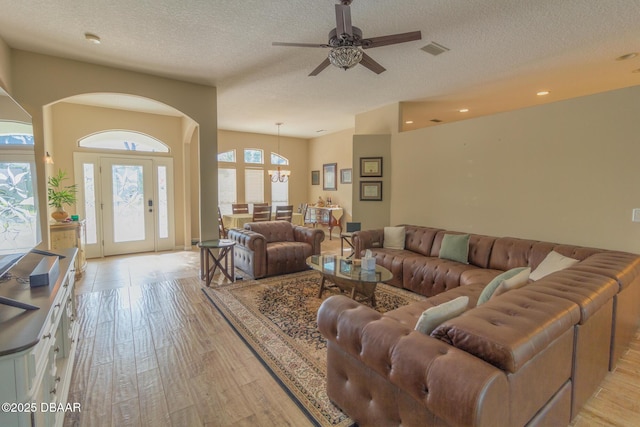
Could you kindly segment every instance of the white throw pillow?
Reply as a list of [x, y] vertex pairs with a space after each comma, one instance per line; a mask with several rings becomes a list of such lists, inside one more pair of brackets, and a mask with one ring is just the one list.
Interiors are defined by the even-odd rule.
[[405, 227], [384, 227], [384, 234], [383, 247], [390, 249], [404, 249], [405, 245]]
[[554, 272], [565, 269], [579, 262], [578, 260], [564, 256], [552, 250], [539, 265], [530, 275], [529, 278], [534, 281], [538, 280]]
[[428, 309], [424, 311], [416, 323], [415, 330], [428, 335], [438, 326], [448, 320], [458, 316], [464, 312], [468, 306], [469, 298], [468, 296], [461, 296], [459, 297], [447, 302]]
[[531, 272], [531, 268], [527, 267], [519, 273], [512, 277], [501, 282], [490, 297], [492, 299], [508, 291], [520, 288], [527, 284], [529, 279], [529, 276]]

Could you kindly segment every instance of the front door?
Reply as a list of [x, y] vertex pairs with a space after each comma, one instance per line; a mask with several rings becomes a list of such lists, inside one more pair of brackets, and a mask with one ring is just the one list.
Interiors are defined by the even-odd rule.
[[154, 213], [155, 203], [153, 195], [152, 176], [152, 161], [147, 159], [132, 159], [103, 157], [101, 160], [103, 204], [102, 208], [104, 232], [104, 256], [128, 253], [153, 251], [155, 239]]

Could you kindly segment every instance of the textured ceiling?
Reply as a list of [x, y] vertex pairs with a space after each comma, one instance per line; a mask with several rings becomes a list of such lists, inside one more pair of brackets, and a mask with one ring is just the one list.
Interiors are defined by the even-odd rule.
[[[15, 48], [216, 86], [218, 90], [218, 124], [221, 129], [276, 134], [275, 122], [284, 122], [281, 134], [309, 138], [353, 127], [356, 114], [397, 102], [408, 102], [403, 119], [414, 121], [413, 127], [420, 127], [436, 118], [445, 122], [640, 84], [640, 57], [616, 62], [618, 56], [640, 50], [640, 0], [354, 0], [351, 7], [353, 24], [362, 29], [365, 37], [421, 30], [423, 40], [368, 50], [368, 54], [388, 70], [378, 76], [360, 65], [346, 72], [331, 66], [314, 78], [306, 76], [325, 59], [328, 50], [271, 46], [271, 41], [325, 43], [329, 31], [335, 27], [334, 0], [85, 0], [81, 2], [58, 0], [0, 0], [0, 37]], [[451, 50], [435, 57], [420, 49], [434, 40]], [[84, 32], [99, 34], [103, 43], [95, 46], [84, 41]], [[543, 88], [552, 92], [543, 98], [534, 95]], [[457, 112], [464, 107], [471, 109], [467, 114]]]

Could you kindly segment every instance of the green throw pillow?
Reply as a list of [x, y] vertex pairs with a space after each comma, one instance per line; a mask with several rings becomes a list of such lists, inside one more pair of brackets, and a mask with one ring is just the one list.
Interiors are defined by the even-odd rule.
[[469, 296], [461, 296], [452, 300], [430, 308], [424, 311], [418, 320], [414, 329], [427, 335], [429, 335], [438, 326], [448, 320], [456, 317], [463, 313], [467, 308], [469, 300]]
[[478, 299], [477, 306], [478, 306], [488, 301], [498, 287], [503, 281], [508, 279], [527, 269], [527, 267], [518, 267], [504, 272], [497, 276], [490, 282], [486, 285]]
[[468, 264], [469, 241], [471, 235], [467, 234], [445, 234], [443, 237], [439, 253], [439, 258], [460, 262], [461, 263]]

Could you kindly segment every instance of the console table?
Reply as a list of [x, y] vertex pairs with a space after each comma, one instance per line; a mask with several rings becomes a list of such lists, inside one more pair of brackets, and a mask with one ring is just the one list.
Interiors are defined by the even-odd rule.
[[324, 225], [329, 227], [329, 238], [331, 241], [331, 234], [333, 227], [339, 227], [341, 234], [342, 232], [342, 227], [340, 221], [343, 214], [343, 209], [336, 207], [316, 207], [308, 206], [304, 223], [310, 223], [314, 225], [314, 227], [318, 224]]
[[[74, 291], [74, 265], [77, 252], [76, 248], [60, 250], [55, 252], [65, 257], [59, 260], [59, 274], [57, 280], [48, 286], [30, 288], [28, 277], [43, 256], [32, 253], [25, 256], [11, 271], [13, 278], [0, 284], [0, 295], [40, 307], [36, 310], [27, 311], [13, 307], [0, 305], [0, 376], [2, 383], [0, 390], [0, 401], [10, 404], [9, 411], [0, 411], [0, 426], [61, 426], [66, 412], [52, 410], [68, 404], [67, 400], [80, 324], [76, 320], [76, 309]], [[77, 411], [79, 403], [75, 403]]]
[[75, 267], [76, 280], [80, 279], [86, 268], [87, 263], [85, 254], [86, 236], [86, 220], [63, 222], [58, 222], [50, 224], [51, 245], [52, 250], [58, 250], [68, 248], [78, 248]]

